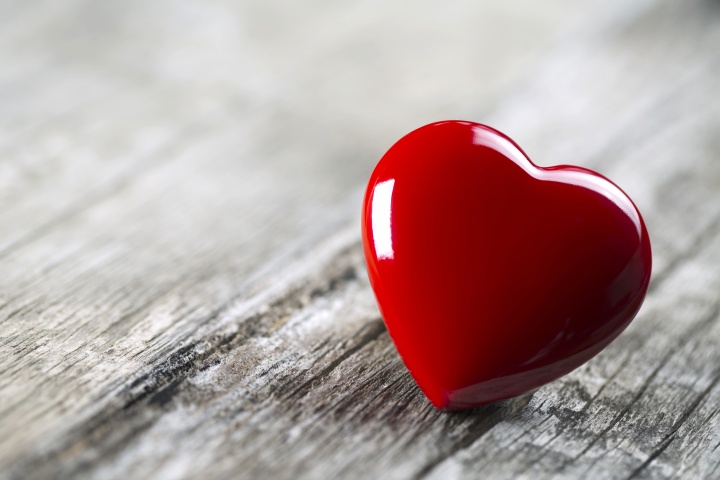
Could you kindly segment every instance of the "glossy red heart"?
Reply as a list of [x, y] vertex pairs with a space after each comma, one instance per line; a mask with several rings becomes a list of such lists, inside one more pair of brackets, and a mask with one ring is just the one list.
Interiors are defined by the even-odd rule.
[[614, 184], [595, 172], [575, 166], [536, 167], [510, 138], [489, 127], [469, 122], [447, 121], [427, 125], [403, 137], [381, 158], [370, 179], [363, 204], [362, 227], [364, 252], [372, 286], [388, 331], [409, 371], [431, 402], [438, 408], [451, 410], [469, 408], [522, 394], [567, 374], [597, 354], [624, 330], [638, 312], [647, 291], [651, 269], [651, 250], [646, 227], [634, 203]]

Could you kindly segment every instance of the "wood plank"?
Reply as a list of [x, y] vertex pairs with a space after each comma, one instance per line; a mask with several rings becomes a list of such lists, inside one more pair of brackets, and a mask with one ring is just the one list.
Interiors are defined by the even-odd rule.
[[[203, 55], [162, 68], [150, 62], [121, 81], [126, 97], [97, 99], [105, 89], [76, 93], [88, 105], [66, 116], [68, 136], [86, 128], [92, 153], [88, 159], [69, 151], [58, 152], [59, 185], [47, 186], [56, 175], [14, 175], [20, 188], [3, 200], [0, 219], [18, 228], [3, 234], [3, 255], [0, 396], [0, 467], [7, 478], [108, 477], [368, 477], [494, 477], [711, 477], [720, 467], [719, 312], [720, 168], [714, 160], [720, 151], [715, 134], [720, 126], [720, 66], [715, 52], [720, 33], [715, 4], [656, 1], [629, 10], [620, 2], [602, 7], [603, 15], [570, 10], [573, 28], [552, 35], [557, 20], [545, 16], [540, 45], [559, 39], [551, 51], [513, 47], [543, 61], [484, 58], [499, 69], [488, 90], [460, 108], [477, 79], [469, 66], [450, 99], [416, 107], [417, 100], [447, 91], [448, 79], [437, 76], [396, 102], [388, 102], [403, 86], [387, 84], [397, 71], [371, 77], [387, 89], [376, 100], [354, 76], [363, 64], [349, 64], [326, 96], [313, 83], [336, 66], [338, 51], [378, 51], [378, 66], [406, 48], [383, 54], [364, 32], [396, 26], [376, 21], [378, 5], [324, 9], [306, 25], [318, 32], [289, 50], [299, 57], [289, 66], [285, 50], [264, 59], [251, 50], [244, 60], [268, 63], [239, 89], [229, 87], [241, 67], [211, 70], [207, 81], [174, 84], [172, 74], [187, 80]], [[539, 164], [572, 163], [593, 167], [617, 181], [638, 203], [652, 235], [656, 268], [652, 289], [640, 316], [622, 337], [587, 365], [530, 396], [459, 414], [438, 413], [423, 398], [402, 365], [381, 323], [367, 283], [358, 243], [356, 220], [361, 184], [385, 144], [405, 130], [454, 111], [497, 126], [518, 140]], [[233, 27], [211, 35], [231, 6], [178, 13], [167, 22], [114, 26], [147, 33], [159, 24], [180, 30], [199, 14], [208, 16], [184, 47], [206, 47], [236, 34]], [[258, 2], [242, 12], [258, 22], [242, 34], [283, 45], [300, 38], [293, 11], [274, 12]], [[15, 172], [27, 171], [17, 155], [35, 140], [51, 138], [65, 122], [51, 122], [15, 131], [2, 147]], [[97, 30], [87, 36], [111, 50], [106, 72], [132, 70], [123, 55], [139, 53], [146, 41], [117, 45], [117, 33]], [[79, 24], [99, 14], [134, 20], [138, 6], [93, 7], [78, 1], [64, 15], [84, 11]], [[438, 20], [472, 33], [471, 1]], [[515, 5], [476, 8], [476, 14], [508, 20]], [[57, 48], [76, 59], [100, 55], [81, 43]], [[114, 106], [122, 113], [99, 130], [93, 129], [105, 106]], [[318, 99], [362, 98], [368, 104], [335, 107]], [[385, 102], [407, 111], [373, 122]], [[417, 54], [399, 69], [421, 72], [425, 59]], [[72, 78], [76, 71], [47, 63], [46, 70]], [[139, 137], [151, 139], [128, 150], [135, 121]], [[522, 74], [529, 79], [504, 92], [500, 86]], [[439, 10], [417, 12], [419, 26]], [[265, 24], [288, 28], [266, 37]], [[416, 38], [411, 27], [391, 39]], [[160, 48], [147, 54], [158, 63], [165, 51]], [[135, 75], [148, 78], [149, 85], [137, 89]], [[50, 16], [34, 20], [40, 28], [51, 24]], [[26, 120], [32, 125], [43, 114], [36, 112]], [[190, 92], [187, 102], [176, 103], [182, 92]], [[476, 53], [470, 46], [458, 58]]]

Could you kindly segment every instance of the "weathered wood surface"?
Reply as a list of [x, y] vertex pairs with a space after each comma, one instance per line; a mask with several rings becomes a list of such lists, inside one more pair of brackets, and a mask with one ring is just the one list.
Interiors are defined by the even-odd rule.
[[[0, 478], [339, 478], [720, 478], [720, 5], [717, 1], [511, 2], [452, 1], [422, 6], [387, 2], [100, 2], [96, 1], [0, 3]], [[621, 337], [589, 364], [530, 396], [459, 414], [437, 413], [414, 386], [386, 335], [367, 283], [359, 246], [359, 195], [374, 163], [393, 140], [418, 125], [443, 118], [465, 118], [492, 124], [514, 137], [539, 165], [570, 163], [591, 167], [613, 178], [632, 196], [644, 214], [654, 244], [654, 280], [641, 314]]]

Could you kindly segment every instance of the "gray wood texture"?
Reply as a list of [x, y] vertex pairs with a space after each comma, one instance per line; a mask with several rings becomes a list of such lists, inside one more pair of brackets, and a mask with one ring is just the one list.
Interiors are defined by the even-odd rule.
[[[716, 0], [438, 2], [204, 1], [110, 2], [0, 1], [0, 478], [711, 478], [720, 478], [720, 5]], [[369, 288], [359, 245], [359, 206], [364, 183], [378, 158], [401, 135], [426, 122], [457, 117], [490, 124], [512, 136], [539, 165], [576, 164], [596, 169], [622, 185], [643, 212], [653, 243], [654, 270], [650, 293], [637, 319], [617, 341], [585, 366], [530, 395], [467, 412], [447, 414], [436, 411], [413, 384], [386, 333]]]

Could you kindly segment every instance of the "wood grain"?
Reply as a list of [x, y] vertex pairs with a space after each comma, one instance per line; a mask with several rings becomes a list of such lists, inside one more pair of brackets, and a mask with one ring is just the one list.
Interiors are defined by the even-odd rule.
[[[414, 6], [376, 1], [343, 4], [309, 1], [295, 6], [269, 2], [98, 2], [74, 1], [0, 4], [0, 104], [0, 425], [0, 478], [478, 478], [720, 478], [720, 216], [720, 5], [716, 1], [570, 2], [451, 2]], [[464, 413], [437, 413], [407, 374], [383, 326], [367, 282], [359, 246], [358, 211], [363, 184], [383, 150], [404, 132], [429, 121], [454, 117], [486, 122], [508, 133], [541, 165], [572, 163], [594, 168], [622, 185], [642, 210], [653, 241], [654, 275], [647, 301], [630, 328], [602, 354], [571, 374], [527, 396]]]

